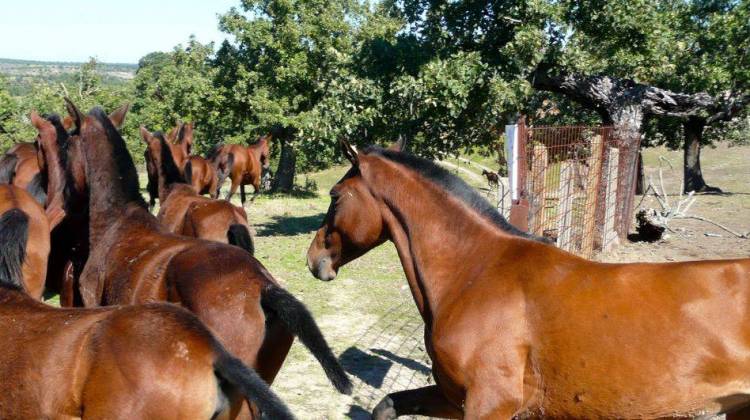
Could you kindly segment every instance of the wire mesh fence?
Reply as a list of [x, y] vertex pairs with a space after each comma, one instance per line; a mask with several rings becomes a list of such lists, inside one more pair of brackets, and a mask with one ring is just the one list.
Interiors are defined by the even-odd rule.
[[528, 204], [528, 228], [529, 232], [552, 239], [561, 249], [589, 258], [597, 251], [611, 249], [628, 231], [632, 217], [632, 207], [635, 188], [635, 168], [630, 167], [638, 159], [632, 159], [632, 153], [637, 153], [637, 146], [634, 150], [616, 136], [613, 127], [565, 126], [548, 127], [521, 127], [519, 139], [519, 157], [522, 162], [519, 179], [522, 197]]

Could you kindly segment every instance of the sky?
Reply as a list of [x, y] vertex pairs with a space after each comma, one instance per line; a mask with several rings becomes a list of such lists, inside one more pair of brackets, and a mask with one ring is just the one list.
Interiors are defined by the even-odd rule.
[[137, 63], [142, 56], [154, 51], [168, 51], [178, 44], [185, 44], [192, 33], [202, 43], [223, 41], [226, 37], [218, 28], [218, 15], [240, 5], [240, 0], [62, 0], [3, 0], [0, 15], [0, 58], [25, 59], [29, 60], [82, 62], [93, 56], [104, 62], [115, 63]]

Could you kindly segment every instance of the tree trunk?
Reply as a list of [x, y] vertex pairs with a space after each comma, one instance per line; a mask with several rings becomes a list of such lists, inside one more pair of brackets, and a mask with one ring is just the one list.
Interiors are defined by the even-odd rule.
[[684, 137], [684, 169], [683, 190], [686, 194], [691, 191], [700, 192], [721, 192], [720, 189], [708, 186], [703, 177], [700, 162], [700, 150], [703, 133], [706, 121], [701, 118], [694, 117], [689, 119], [683, 123]]
[[296, 168], [296, 152], [293, 147], [291, 139], [287, 138], [281, 138], [281, 151], [278, 168], [273, 181], [273, 191], [278, 192], [289, 192], [293, 190]]
[[609, 113], [613, 123], [616, 137], [619, 141], [619, 164], [617, 193], [616, 230], [622, 238], [626, 237], [633, 218], [633, 191], [636, 186], [638, 173], [638, 163], [640, 148], [641, 132], [644, 121], [644, 110], [640, 104], [625, 104], [620, 107], [614, 107]]

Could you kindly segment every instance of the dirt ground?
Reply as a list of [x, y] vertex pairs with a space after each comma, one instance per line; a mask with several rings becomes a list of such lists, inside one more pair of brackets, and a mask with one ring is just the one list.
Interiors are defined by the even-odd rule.
[[[337, 395], [312, 357], [297, 342], [273, 387], [301, 419], [367, 419], [372, 408], [389, 392], [420, 387], [431, 383], [429, 360], [424, 352], [422, 324], [404, 280], [400, 265], [390, 244], [386, 244], [342, 269], [338, 278], [329, 284], [314, 280], [304, 267], [303, 255], [328, 205], [326, 192], [341, 174], [342, 168], [311, 176], [319, 186], [320, 194], [318, 198], [261, 201], [250, 210], [251, 216], [257, 223], [259, 258], [296, 294], [308, 304], [355, 383], [353, 397]], [[703, 152], [704, 175], [708, 183], [723, 188], [725, 195], [700, 195], [688, 214], [706, 217], [739, 232], [750, 232], [750, 147], [734, 148], [721, 145], [714, 149], [708, 148]], [[750, 240], [735, 238], [715, 226], [696, 220], [677, 220], [671, 226], [673, 233], [658, 243], [625, 243], [606, 255], [599, 255], [597, 259], [613, 262], [644, 261], [671, 261], [750, 256]], [[677, 202], [682, 174], [680, 152], [657, 148], [647, 150], [644, 155], [647, 174], [658, 183], [658, 164], [660, 155], [671, 161], [675, 169], [664, 169], [664, 182], [672, 203]], [[645, 197], [641, 207], [658, 206], [653, 198]]]
[[[706, 183], [723, 189], [724, 195], [699, 195], [687, 214], [706, 218], [741, 234], [750, 233], [750, 147], [729, 147], [720, 144], [717, 148], [706, 148], [701, 155]], [[745, 257], [750, 256], [750, 240], [737, 238], [730, 233], [714, 225], [703, 221], [688, 219], [676, 219], [670, 225], [672, 230], [665, 239], [656, 243], [625, 243], [613, 252], [599, 257], [605, 261], [629, 262], [634, 261], [681, 261], [685, 260]], [[671, 170], [667, 164], [662, 164], [664, 181], [664, 187], [669, 195], [670, 204], [674, 206], [680, 200], [679, 191], [682, 178], [681, 153], [659, 148], [647, 150], [644, 154], [646, 177], [651, 179], [659, 188], [659, 155], [667, 158], [675, 167]], [[641, 208], [661, 208], [656, 200], [651, 194], [642, 201]], [[636, 204], [644, 197], [636, 198]]]

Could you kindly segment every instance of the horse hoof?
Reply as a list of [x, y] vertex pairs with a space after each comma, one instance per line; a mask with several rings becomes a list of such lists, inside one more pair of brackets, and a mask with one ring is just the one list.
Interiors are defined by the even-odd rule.
[[389, 420], [397, 418], [397, 413], [394, 407], [393, 401], [390, 397], [386, 396], [380, 402], [375, 408], [371, 416], [372, 420]]

